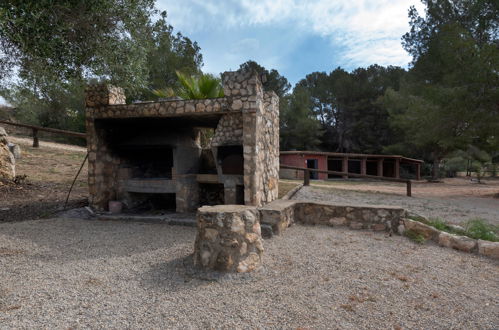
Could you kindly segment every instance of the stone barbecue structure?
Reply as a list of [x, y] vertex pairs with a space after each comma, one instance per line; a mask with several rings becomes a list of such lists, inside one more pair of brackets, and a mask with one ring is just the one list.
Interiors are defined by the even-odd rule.
[[[261, 206], [277, 198], [279, 169], [279, 126], [278, 97], [274, 92], [263, 92], [261, 80], [256, 73], [248, 71], [237, 71], [221, 74], [225, 97], [213, 99], [195, 100], [178, 100], [125, 104], [125, 95], [121, 88], [103, 85], [89, 86], [86, 91], [86, 113], [87, 141], [89, 156], [89, 179], [90, 205], [98, 211], [106, 211], [110, 201], [122, 201], [124, 211], [145, 212], [150, 210], [169, 209], [178, 212], [194, 212], [202, 205], [241, 204], [252, 206]], [[213, 137], [209, 146], [203, 150], [201, 146], [201, 131], [213, 129]]]

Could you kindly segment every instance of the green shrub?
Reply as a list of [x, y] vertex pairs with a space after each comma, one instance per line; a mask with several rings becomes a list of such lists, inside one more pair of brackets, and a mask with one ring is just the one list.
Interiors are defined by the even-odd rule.
[[473, 219], [466, 222], [465, 227], [466, 236], [468, 236], [475, 239], [479, 239], [497, 242], [499, 241], [499, 226], [497, 226], [487, 223], [485, 220], [476, 218], [478, 219]]
[[405, 231], [404, 235], [415, 242], [419, 244], [424, 244], [426, 240], [424, 236], [421, 234], [413, 230], [410, 229]]
[[433, 219], [430, 219], [430, 220], [427, 224], [434, 227], [439, 230], [448, 232], [452, 231], [452, 229], [446, 222], [441, 219], [437, 218]]

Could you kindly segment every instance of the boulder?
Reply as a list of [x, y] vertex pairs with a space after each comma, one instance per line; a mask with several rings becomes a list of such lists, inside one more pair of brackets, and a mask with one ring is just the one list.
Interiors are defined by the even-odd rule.
[[8, 146], [7, 135], [6, 131], [0, 126], [0, 179], [14, 180], [15, 176], [15, 159]]
[[476, 240], [468, 237], [455, 235], [443, 231], [439, 233], [438, 241], [438, 245], [448, 247], [458, 250], [466, 252], [473, 252], [477, 244]]
[[11, 143], [8, 143], [8, 145], [9, 149], [14, 156], [15, 159], [20, 159], [21, 157], [21, 149], [19, 145]]
[[483, 255], [499, 259], [499, 242], [494, 242], [482, 240], [478, 240], [478, 254]]
[[411, 230], [417, 233], [422, 235], [427, 240], [429, 240], [438, 241], [438, 237], [440, 233], [440, 231], [433, 227], [417, 221], [409, 219], [405, 219], [403, 220], [404, 222], [405, 230]]

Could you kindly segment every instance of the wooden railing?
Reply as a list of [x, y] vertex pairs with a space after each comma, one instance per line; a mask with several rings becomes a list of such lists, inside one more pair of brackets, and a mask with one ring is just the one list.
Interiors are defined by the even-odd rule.
[[38, 132], [43, 131], [63, 135], [77, 137], [81, 138], [86, 139], [86, 134], [77, 132], [58, 129], [43, 127], [32, 125], [16, 123], [10, 122], [11, 121], [0, 120], [0, 124], [4, 124], [31, 129], [33, 138], [33, 147], [39, 147], [39, 143]]
[[303, 168], [285, 165], [280, 165], [280, 168], [285, 169], [300, 170], [304, 172], [304, 186], [310, 186], [310, 174], [311, 172], [332, 174], [335, 175], [352, 177], [359, 178], [364, 178], [385, 181], [405, 183], [406, 185], [406, 195], [410, 197], [412, 194], [412, 184], [411, 180], [377, 176], [371, 175], [366, 175], [354, 173], [335, 171], [322, 170], [309, 168]]

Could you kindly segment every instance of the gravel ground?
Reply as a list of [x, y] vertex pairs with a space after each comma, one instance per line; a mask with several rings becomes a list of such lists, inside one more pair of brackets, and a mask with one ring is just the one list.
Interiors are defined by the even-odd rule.
[[196, 228], [150, 223], [64, 219], [54, 219], [0, 224], [0, 328], [48, 328], [52, 329], [101, 328], [337, 328], [345, 329], [376, 328], [494, 329], [499, 323], [499, 261], [442, 248], [432, 244], [418, 245], [401, 236], [386, 237], [385, 234], [336, 228], [293, 226], [282, 236], [265, 241], [265, 267], [249, 275], [222, 275], [198, 272], [190, 266]]
[[482, 218], [493, 224], [499, 225], [499, 199], [488, 197], [454, 197], [450, 198], [428, 197], [410, 197], [399, 195], [374, 192], [363, 192], [351, 190], [309, 186], [301, 188], [298, 193], [294, 195], [293, 199], [302, 199], [320, 201], [326, 201], [351, 204], [390, 205], [402, 207], [408, 210], [427, 217], [441, 218], [451, 223], [461, 223], [472, 218]]

